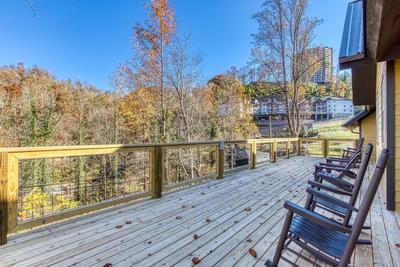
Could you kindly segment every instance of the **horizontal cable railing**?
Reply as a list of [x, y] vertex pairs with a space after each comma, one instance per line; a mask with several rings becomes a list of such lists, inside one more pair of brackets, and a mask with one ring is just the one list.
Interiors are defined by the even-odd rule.
[[158, 144], [122, 145], [82, 146], [50, 147], [8, 148], [0, 149], [1, 164], [0, 183], [0, 244], [7, 243], [7, 234], [12, 233], [123, 203], [133, 200], [147, 197], [160, 198], [162, 193], [187, 186], [208, 179], [216, 178], [222, 179], [224, 174], [250, 168], [254, 168], [262, 164], [275, 162], [281, 158], [287, 158], [294, 155], [320, 156], [339, 155], [344, 148], [355, 147], [355, 140], [345, 139], [288, 138], [273, 138], [269, 139], [253, 139], [238, 141], [222, 141]]

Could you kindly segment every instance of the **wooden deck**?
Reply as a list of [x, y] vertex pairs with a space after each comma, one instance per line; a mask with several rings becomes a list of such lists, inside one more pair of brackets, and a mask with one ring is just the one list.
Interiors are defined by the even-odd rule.
[[[89, 215], [11, 237], [7, 245], [0, 247], [0, 266], [112, 266], [186, 266], [191, 266], [193, 257], [198, 257], [201, 261], [197, 266], [263, 266], [264, 262], [273, 255], [286, 211], [281, 207], [286, 199], [302, 203], [305, 197], [306, 180], [311, 177], [313, 163], [321, 159], [305, 157], [294, 157], [281, 160], [274, 164], [268, 164], [253, 170], [246, 170], [227, 176], [222, 180], [215, 180], [168, 194], [157, 200], [148, 200], [115, 208], [93, 215]], [[400, 215], [384, 210], [383, 200], [378, 196], [375, 200], [368, 222], [372, 225], [372, 231], [364, 231], [364, 237], [372, 238], [373, 246], [358, 246], [353, 261], [354, 266], [400, 266], [400, 248], [395, 245], [400, 242]], [[251, 256], [247, 251], [252, 247], [257, 253], [257, 257]], [[297, 258], [297, 265], [307, 266], [305, 261]]]

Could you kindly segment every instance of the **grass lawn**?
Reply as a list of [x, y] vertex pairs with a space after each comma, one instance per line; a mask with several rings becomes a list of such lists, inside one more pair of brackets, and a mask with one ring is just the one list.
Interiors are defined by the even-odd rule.
[[348, 129], [344, 127], [341, 125], [345, 122], [343, 121], [333, 121], [335, 122], [330, 122], [314, 124], [313, 126], [313, 130], [318, 133], [317, 137], [322, 138], [335, 138], [342, 139], [340, 138], [347, 139], [357, 139], [359, 134], [353, 133]]

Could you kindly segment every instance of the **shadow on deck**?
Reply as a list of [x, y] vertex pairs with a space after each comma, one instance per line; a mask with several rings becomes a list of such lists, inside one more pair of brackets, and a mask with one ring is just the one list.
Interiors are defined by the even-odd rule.
[[[305, 200], [306, 180], [312, 177], [313, 165], [321, 159], [299, 156], [272, 164], [267, 164], [254, 170], [247, 170], [228, 175], [222, 180], [215, 180], [168, 194], [161, 199], [144, 201], [117, 207], [98, 213], [41, 228], [27, 233], [11, 236], [8, 244], [0, 248], [0, 266], [112, 266], [187, 266], [191, 266], [194, 256], [201, 260], [198, 266], [263, 266], [265, 261], [273, 255], [286, 212], [282, 207], [285, 200], [301, 203]], [[400, 249], [396, 245], [400, 240], [400, 215], [384, 210], [383, 198], [377, 196], [367, 223], [371, 224], [372, 230], [363, 232], [364, 238], [372, 238], [373, 246], [357, 246], [352, 265], [359, 266], [400, 266]], [[247, 252], [252, 247], [257, 253], [257, 257], [252, 256]], [[302, 267], [308, 264], [299, 258], [296, 263]]]

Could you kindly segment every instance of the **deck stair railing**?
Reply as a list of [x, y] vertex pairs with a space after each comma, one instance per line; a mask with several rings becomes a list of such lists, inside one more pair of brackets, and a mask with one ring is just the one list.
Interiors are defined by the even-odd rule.
[[0, 244], [7, 243], [7, 235], [34, 227], [135, 200], [145, 198], [159, 198], [165, 193], [208, 179], [222, 179], [225, 174], [251, 168], [256, 168], [258, 165], [297, 155], [320, 156], [340, 155], [341, 151], [349, 146], [355, 147], [356, 140], [350, 139], [284, 138], [274, 138], [272, 139], [255, 139], [235, 141], [222, 141], [156, 144], [81, 146], [13, 148], [0, 148]]

